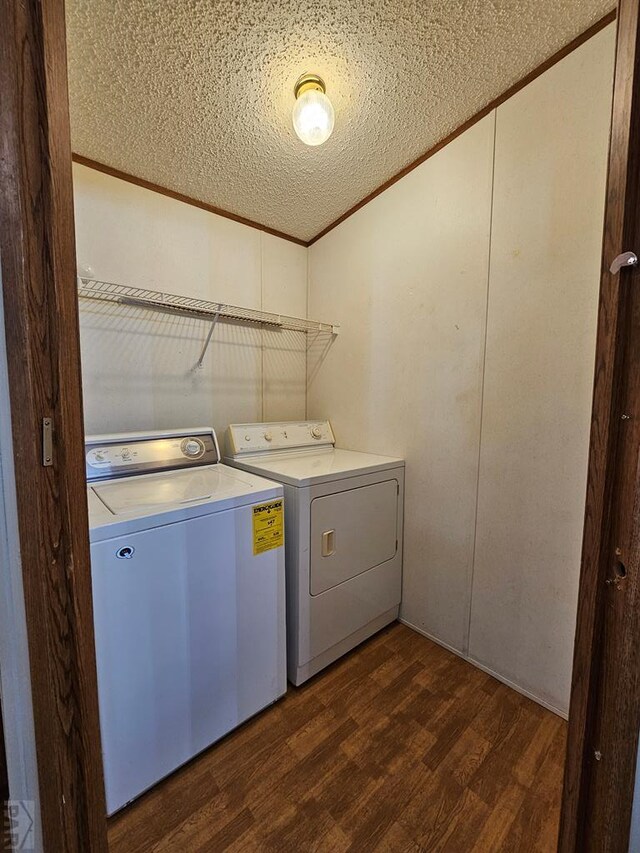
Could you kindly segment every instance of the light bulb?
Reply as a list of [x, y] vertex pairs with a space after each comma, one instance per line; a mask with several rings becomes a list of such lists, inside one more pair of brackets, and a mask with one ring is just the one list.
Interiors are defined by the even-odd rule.
[[316, 146], [325, 142], [331, 135], [334, 125], [334, 111], [331, 102], [325, 93], [324, 81], [315, 75], [303, 75], [298, 81], [295, 88], [296, 100], [293, 110], [293, 123], [295, 131], [300, 140], [310, 146]]

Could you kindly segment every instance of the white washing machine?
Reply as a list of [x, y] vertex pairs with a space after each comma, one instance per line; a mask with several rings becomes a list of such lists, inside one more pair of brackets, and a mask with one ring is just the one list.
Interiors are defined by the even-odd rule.
[[279, 482], [284, 486], [286, 513], [287, 629], [287, 668], [289, 680], [297, 686], [396, 618], [401, 598], [403, 530], [404, 460], [336, 448], [330, 423], [309, 422], [231, 425], [227, 432], [226, 463]]
[[206, 428], [181, 431], [97, 436], [88, 438], [86, 446], [94, 618], [101, 733], [108, 814], [112, 813], [286, 692], [285, 597], [282, 485], [222, 465], [214, 430]]

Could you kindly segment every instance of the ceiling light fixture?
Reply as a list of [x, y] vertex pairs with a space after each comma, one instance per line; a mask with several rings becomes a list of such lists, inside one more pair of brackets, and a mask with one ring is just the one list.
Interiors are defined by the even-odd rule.
[[293, 110], [293, 124], [296, 134], [305, 145], [315, 146], [320, 145], [330, 137], [334, 126], [334, 111], [331, 102], [325, 93], [326, 89], [325, 83], [318, 75], [305, 73], [297, 81], [294, 88], [296, 100]]

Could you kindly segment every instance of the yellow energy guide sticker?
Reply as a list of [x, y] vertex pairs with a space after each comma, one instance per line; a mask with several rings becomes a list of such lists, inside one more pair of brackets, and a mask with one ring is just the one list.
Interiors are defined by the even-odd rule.
[[283, 545], [284, 541], [283, 500], [279, 499], [268, 503], [253, 506], [253, 552], [255, 556]]

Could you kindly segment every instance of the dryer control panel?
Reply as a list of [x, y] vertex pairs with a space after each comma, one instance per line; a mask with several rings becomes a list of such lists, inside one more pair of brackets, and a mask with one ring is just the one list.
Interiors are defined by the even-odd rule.
[[229, 456], [235, 456], [276, 451], [283, 451], [296, 448], [310, 448], [316, 446], [332, 446], [336, 442], [329, 421], [309, 421], [307, 422], [288, 422], [241, 424], [230, 425], [227, 431], [227, 452]]
[[201, 428], [189, 431], [117, 434], [87, 437], [85, 444], [86, 473], [88, 482], [110, 478], [219, 463], [220, 456], [215, 432], [210, 428]]

